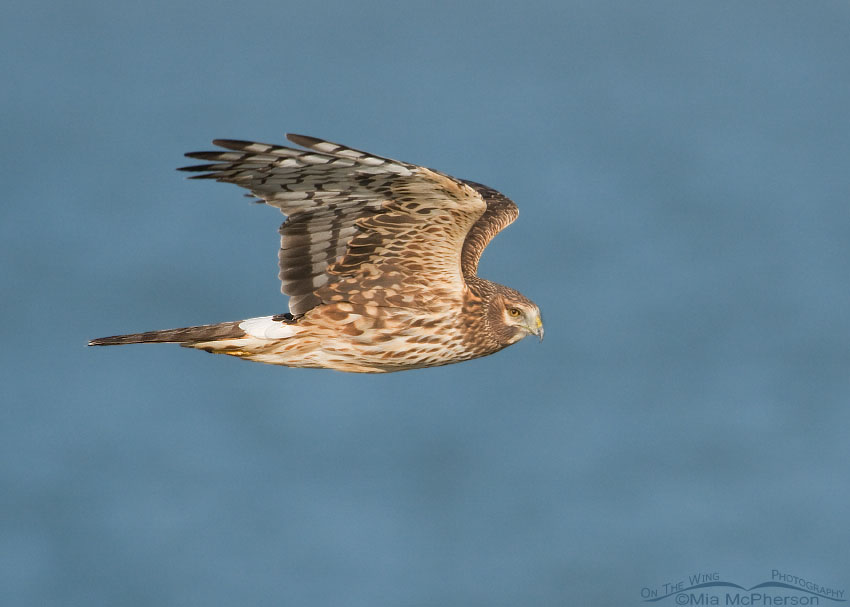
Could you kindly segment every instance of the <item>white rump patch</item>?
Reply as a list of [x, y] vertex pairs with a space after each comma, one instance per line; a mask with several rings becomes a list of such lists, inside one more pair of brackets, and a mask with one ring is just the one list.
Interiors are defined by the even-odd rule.
[[239, 328], [254, 337], [262, 339], [282, 339], [291, 337], [298, 332], [294, 325], [290, 325], [280, 321], [274, 321], [271, 315], [266, 317], [262, 317], [247, 319], [243, 321], [239, 324]]

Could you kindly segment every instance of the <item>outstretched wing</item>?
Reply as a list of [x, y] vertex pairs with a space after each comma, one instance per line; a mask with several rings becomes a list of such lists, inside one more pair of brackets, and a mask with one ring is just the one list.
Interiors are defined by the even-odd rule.
[[290, 296], [290, 313], [300, 315], [322, 302], [344, 302], [423, 308], [440, 308], [460, 302], [465, 286], [460, 260], [465, 238], [477, 220], [491, 211], [476, 184], [471, 185], [423, 167], [384, 158], [311, 137], [288, 134], [288, 140], [309, 149], [305, 150], [245, 141], [217, 140], [213, 143], [231, 151], [197, 152], [186, 156], [215, 162], [181, 169], [204, 172], [195, 178], [209, 178], [240, 185], [268, 204], [279, 208], [288, 217], [281, 227], [280, 272], [283, 293]]
[[470, 229], [463, 246], [461, 263], [463, 275], [468, 278], [476, 275], [479, 261], [483, 251], [496, 234], [516, 220], [519, 214], [518, 206], [511, 200], [496, 190], [482, 184], [464, 180], [465, 184], [476, 190], [486, 203], [486, 210]]

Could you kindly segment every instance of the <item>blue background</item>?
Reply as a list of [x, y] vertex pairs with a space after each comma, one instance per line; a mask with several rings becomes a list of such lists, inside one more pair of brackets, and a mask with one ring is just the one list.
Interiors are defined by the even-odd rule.
[[[748, 587], [767, 580], [775, 568], [850, 591], [850, 275], [850, 8], [846, 2], [435, 2], [47, 2], [11, 0], [0, 23], [2, 144], [2, 423], [0, 427], [0, 600], [7, 605], [639, 605], [641, 591], [703, 570]], [[216, 136], [281, 142], [286, 131], [311, 134], [485, 183], [517, 200], [522, 216], [486, 250], [480, 274], [518, 289], [541, 305], [547, 341], [528, 340], [488, 358], [443, 368], [376, 376], [271, 367], [169, 346], [86, 349], [89, 337], [231, 320], [285, 311], [276, 276], [278, 211], [246, 202], [232, 185], [187, 181], [173, 169]]]

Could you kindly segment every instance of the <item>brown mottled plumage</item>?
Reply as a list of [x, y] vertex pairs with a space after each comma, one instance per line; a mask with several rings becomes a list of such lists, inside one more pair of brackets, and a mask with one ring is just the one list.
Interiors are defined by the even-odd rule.
[[517, 205], [497, 191], [477, 183], [457, 179], [423, 167], [384, 158], [311, 137], [288, 134], [288, 139], [306, 150], [243, 141], [217, 140], [213, 143], [229, 151], [195, 152], [186, 156], [213, 162], [181, 169], [203, 173], [193, 178], [208, 178], [243, 186], [268, 205], [277, 207], [288, 217], [280, 229], [279, 273], [283, 293], [290, 296], [290, 313], [233, 322], [94, 339], [89, 345], [166, 342], [266, 363], [297, 367], [319, 367], [355, 372], [386, 372], [448, 364], [491, 354], [531, 334], [544, 336], [538, 306], [513, 289], [476, 277], [479, 258], [492, 237], [518, 217]]

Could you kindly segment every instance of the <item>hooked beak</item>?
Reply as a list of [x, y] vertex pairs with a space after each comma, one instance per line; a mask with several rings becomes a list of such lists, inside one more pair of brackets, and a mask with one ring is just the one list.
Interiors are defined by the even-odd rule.
[[535, 326], [529, 330], [534, 335], [539, 337], [539, 341], [542, 342], [544, 335], [544, 329], [541, 317], [540, 318], [539, 314], [535, 320]]

